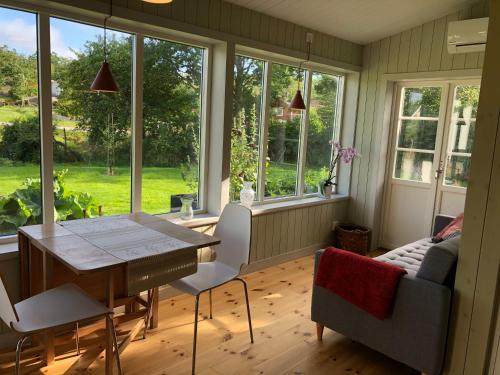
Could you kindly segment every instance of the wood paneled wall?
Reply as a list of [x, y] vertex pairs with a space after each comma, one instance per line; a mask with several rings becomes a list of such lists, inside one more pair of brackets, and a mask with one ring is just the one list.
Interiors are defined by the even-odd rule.
[[[348, 200], [341, 201], [326, 201], [321, 204], [297, 208], [287, 209], [280, 211], [255, 215], [252, 219], [252, 232], [250, 258], [250, 264], [280, 256], [289, 255], [295, 252], [315, 250], [332, 243], [332, 222], [336, 221], [341, 222], [346, 220]], [[211, 249], [201, 249], [199, 253], [199, 261], [206, 262], [214, 259]], [[208, 225], [194, 229], [203, 233], [212, 234], [216, 225]]]
[[[362, 46], [330, 35], [306, 28], [296, 24], [273, 17], [221, 0], [176, 0], [169, 4], [156, 5], [138, 0], [114, 0], [115, 7], [127, 10], [127, 12], [115, 12], [132, 20], [165, 27], [175, 30], [223, 40], [232, 40], [237, 43], [257, 48], [262, 47], [274, 53], [273, 46], [285, 50], [301, 52], [300, 56], [306, 52], [306, 32], [312, 32], [314, 36], [314, 41], [312, 45], [312, 61], [316, 57], [360, 67], [362, 63]], [[54, 0], [54, 2], [93, 11], [107, 12], [108, 0]]]
[[379, 213], [376, 207], [381, 201], [383, 188], [380, 184], [379, 175], [385, 171], [385, 160], [384, 149], [388, 140], [383, 130], [386, 80], [383, 76], [389, 73], [399, 73], [402, 77], [406, 73], [414, 75], [419, 72], [443, 72], [482, 69], [484, 53], [448, 54], [446, 37], [448, 21], [484, 17], [488, 15], [488, 1], [485, 0], [466, 7], [460, 11], [372, 43], [364, 47], [359, 97], [355, 145], [363, 157], [354, 160], [351, 184], [351, 203], [349, 209], [349, 217], [353, 222], [371, 227], [377, 222]]

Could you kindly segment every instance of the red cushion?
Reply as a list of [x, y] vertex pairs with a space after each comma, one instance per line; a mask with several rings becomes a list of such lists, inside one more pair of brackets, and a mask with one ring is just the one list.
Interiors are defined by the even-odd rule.
[[447, 237], [457, 232], [461, 232], [462, 230], [463, 221], [464, 217], [464, 213], [461, 213], [454, 219], [448, 225], [432, 238], [433, 242], [439, 242], [443, 241]]

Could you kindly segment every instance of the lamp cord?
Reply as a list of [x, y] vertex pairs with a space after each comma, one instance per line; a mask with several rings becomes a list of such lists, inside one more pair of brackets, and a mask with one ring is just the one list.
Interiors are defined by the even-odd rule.
[[310, 61], [311, 43], [309, 40], [307, 43], [307, 56], [306, 60], [301, 61], [299, 64], [299, 70], [298, 74], [299, 74], [298, 86], [298, 90], [300, 90], [301, 73], [300, 71], [303, 63], [309, 62]]
[[110, 0], [109, 5], [109, 15], [104, 18], [104, 61], [107, 62], [107, 23], [108, 19], [112, 17], [112, 0]]

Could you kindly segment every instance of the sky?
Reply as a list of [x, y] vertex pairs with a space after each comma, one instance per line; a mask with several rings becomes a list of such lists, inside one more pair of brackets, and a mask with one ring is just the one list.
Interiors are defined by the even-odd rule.
[[[36, 52], [36, 14], [0, 7], [0, 46], [6, 45], [10, 49], [15, 49], [17, 52], [25, 54], [32, 54]], [[102, 35], [103, 32], [101, 28], [55, 18], [51, 18], [51, 47], [52, 51], [61, 56], [69, 58], [75, 57], [75, 51], [79, 51], [83, 48], [85, 41], [95, 39], [97, 35]], [[110, 32], [118, 36], [123, 35], [123, 33], [115, 32]]]

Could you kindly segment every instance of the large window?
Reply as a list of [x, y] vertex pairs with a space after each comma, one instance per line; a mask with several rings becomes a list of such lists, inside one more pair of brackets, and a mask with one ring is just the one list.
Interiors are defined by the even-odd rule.
[[40, 173], [40, 132], [38, 104], [37, 53], [37, 20], [35, 14], [0, 7], [0, 236], [15, 234], [19, 226], [42, 223], [42, 207]]
[[313, 193], [318, 191], [318, 183], [326, 179], [328, 175], [328, 170], [333, 154], [333, 147], [332, 140], [338, 140], [338, 114], [341, 96], [339, 92], [341, 80], [339, 76], [316, 72], [312, 72], [312, 85], [306, 151], [306, 161], [304, 185], [304, 193]]
[[243, 181], [249, 181], [253, 183], [253, 188], [257, 191], [259, 187], [257, 178], [259, 169], [260, 135], [262, 121], [262, 112], [264, 65], [262, 60], [237, 55], [235, 60], [234, 75], [233, 118], [233, 125], [231, 135], [230, 196], [231, 201], [239, 200], [239, 193], [243, 186]]
[[119, 89], [117, 93], [96, 93], [89, 90], [104, 58], [104, 41], [102, 28], [51, 17], [50, 23], [52, 67], [52, 89], [54, 148], [55, 208], [56, 220], [61, 221], [84, 217], [130, 213], [131, 174], [130, 169], [131, 105], [131, 89], [132, 35], [111, 30], [107, 30], [107, 42], [108, 60]]
[[179, 211], [181, 204], [181, 197], [188, 195], [193, 198], [193, 208], [199, 209], [201, 129], [202, 107], [203, 69], [205, 49], [196, 47], [152, 38], [144, 38], [143, 128], [142, 210], [149, 213], [163, 213]]
[[[268, 161], [266, 172], [266, 188], [265, 193], [266, 197], [296, 196], [299, 169], [298, 171], [300, 138], [304, 113], [290, 108], [290, 103], [297, 89], [298, 81], [304, 75], [304, 71], [287, 65], [279, 64], [273, 64], [272, 69], [271, 85], [270, 120], [269, 120], [267, 153]], [[301, 89], [304, 93], [303, 79]]]
[[[260, 201], [276, 198], [294, 197], [317, 193], [319, 184], [325, 179], [332, 156], [332, 141], [338, 138], [338, 121], [341, 98], [342, 76], [298, 68], [294, 66], [237, 55], [234, 70], [233, 124], [231, 146], [231, 179], [230, 200], [237, 201], [244, 181], [251, 181], [257, 192], [256, 199]], [[298, 87], [303, 93], [307, 107], [306, 111], [290, 109], [290, 103]], [[262, 110], [267, 102], [267, 111]]]

